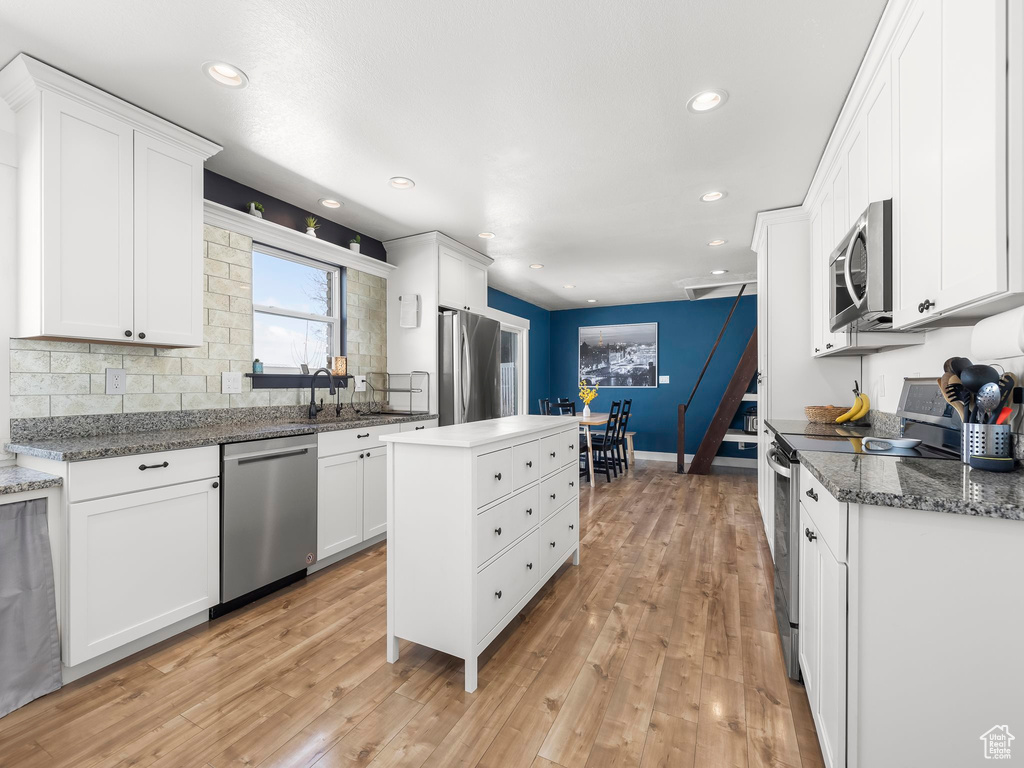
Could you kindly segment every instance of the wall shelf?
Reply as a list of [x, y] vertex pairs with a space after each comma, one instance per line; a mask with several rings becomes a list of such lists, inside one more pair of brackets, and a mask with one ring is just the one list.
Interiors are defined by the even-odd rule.
[[[260, 374], [246, 373], [245, 376], [251, 380], [253, 389], [309, 389], [313, 374], [287, 374], [271, 373]], [[353, 376], [332, 376], [335, 388], [347, 388], [349, 379]], [[327, 389], [329, 385], [326, 377], [322, 374], [316, 378], [316, 389]]]

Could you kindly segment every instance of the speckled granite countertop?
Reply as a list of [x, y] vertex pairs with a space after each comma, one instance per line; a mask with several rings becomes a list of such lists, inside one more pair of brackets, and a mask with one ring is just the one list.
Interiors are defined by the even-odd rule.
[[5, 447], [8, 452], [58, 461], [78, 461], [198, 447], [262, 439], [360, 428], [432, 419], [437, 415], [410, 415], [384, 414], [353, 416], [336, 419], [323, 419], [304, 423], [300, 421], [221, 424], [198, 427], [101, 435], [56, 437], [30, 441], [8, 443]]
[[923, 510], [1024, 521], [1024, 469], [1002, 474], [972, 469], [956, 460], [943, 460], [805, 451], [799, 454], [801, 463], [818, 479], [833, 496], [844, 502]]
[[18, 466], [0, 467], [0, 496], [5, 495], [40, 490], [52, 487], [61, 486], [63, 482], [62, 478], [57, 476]]
[[876, 435], [881, 437], [885, 435], [885, 430], [876, 430], [862, 424], [845, 424], [841, 425], [813, 423], [802, 420], [773, 420], [765, 420], [765, 426], [777, 434], [787, 434], [826, 437], [842, 436], [840, 437]]

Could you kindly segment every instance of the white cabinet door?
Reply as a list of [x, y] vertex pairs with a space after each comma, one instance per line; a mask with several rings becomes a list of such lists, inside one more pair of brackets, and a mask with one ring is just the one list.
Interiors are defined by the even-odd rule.
[[322, 559], [360, 543], [363, 539], [363, 477], [361, 452], [350, 452], [318, 460], [317, 541], [317, 559]]
[[913, 9], [900, 36], [895, 42], [893, 54], [893, 121], [895, 158], [893, 215], [894, 281], [894, 326], [900, 328], [925, 320], [937, 310], [942, 274], [942, 82], [942, 5], [937, 2], [919, 2]]
[[465, 294], [465, 303], [471, 311], [480, 313], [488, 306], [487, 291], [487, 269], [484, 265], [466, 257], [463, 263], [463, 267]]
[[463, 257], [459, 254], [442, 246], [438, 252], [438, 302], [440, 306], [461, 310], [467, 307], [464, 274]]
[[869, 202], [868, 175], [868, 138], [866, 128], [866, 121], [862, 116], [851, 131], [845, 153], [847, 172], [848, 210], [849, 214], [848, 219], [850, 223], [847, 230], [854, 224], [867, 207]]
[[133, 130], [127, 124], [107, 114], [48, 91], [42, 99], [42, 198], [41, 274], [43, 299], [39, 335], [124, 341], [133, 339]]
[[820, 355], [824, 350], [824, 336], [827, 331], [828, 319], [825, 315], [828, 297], [824, 295], [827, 288], [824, 271], [827, 266], [822, 248], [822, 206], [818, 206], [812, 213], [810, 224], [810, 251], [811, 327], [811, 356]]
[[867, 166], [867, 203], [891, 199], [893, 195], [892, 179], [893, 175], [892, 160], [892, 114], [891, 67], [886, 63], [876, 76], [866, 100]]
[[134, 309], [136, 339], [148, 343], [181, 346], [200, 346], [203, 341], [203, 256], [202, 252], [203, 166], [201, 158], [148, 135], [136, 131], [134, 166]]
[[815, 554], [812, 567], [816, 569], [818, 606], [815, 612], [817, 625], [818, 659], [816, 707], [813, 711], [825, 763], [828, 768], [839, 768], [846, 765], [847, 663], [847, 566], [838, 562], [823, 539], [819, 537], [813, 542]]
[[818, 571], [818, 562], [816, 542], [809, 539], [806, 534], [807, 530], [815, 533], [815, 525], [801, 502], [800, 508], [799, 581], [798, 603], [799, 607], [799, 644], [798, 657], [812, 714], [817, 708], [819, 682], [818, 678], [819, 610], [820, 575]]
[[219, 602], [219, 494], [212, 479], [70, 504], [68, 515], [68, 623], [65, 633], [66, 665], [75, 665], [203, 611]]
[[386, 459], [386, 449], [379, 448], [367, 452], [366, 457], [362, 460], [363, 478], [363, 505], [362, 512], [363, 536], [364, 540], [386, 531], [387, 527], [387, 512], [386, 508], [387, 494]]

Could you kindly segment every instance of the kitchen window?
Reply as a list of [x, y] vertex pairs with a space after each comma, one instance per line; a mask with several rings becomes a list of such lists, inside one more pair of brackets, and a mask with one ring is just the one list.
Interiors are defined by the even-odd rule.
[[342, 268], [259, 244], [253, 245], [253, 339], [254, 357], [262, 361], [266, 372], [281, 373], [300, 373], [303, 363], [312, 371], [328, 365], [328, 358], [341, 354], [342, 322], [341, 300], [342, 290]]

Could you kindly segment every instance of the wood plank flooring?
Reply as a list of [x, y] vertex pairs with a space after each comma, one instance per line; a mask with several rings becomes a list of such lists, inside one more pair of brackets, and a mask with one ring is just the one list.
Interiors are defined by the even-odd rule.
[[462, 663], [437, 652], [405, 643], [398, 665], [385, 663], [385, 548], [380, 545], [251, 606], [172, 639], [0, 718], [0, 766], [24, 768], [39, 766], [127, 766], [225, 768], [229, 766], [368, 766], [538, 768], [774, 766], [803, 768], [823, 766], [804, 689], [786, 678], [772, 610], [771, 563], [757, 508], [755, 479], [738, 475], [678, 476], [669, 464], [642, 463], [628, 476], [581, 491], [582, 563], [565, 567], [486, 652], [476, 693], [464, 693]]

